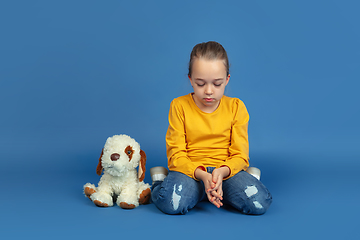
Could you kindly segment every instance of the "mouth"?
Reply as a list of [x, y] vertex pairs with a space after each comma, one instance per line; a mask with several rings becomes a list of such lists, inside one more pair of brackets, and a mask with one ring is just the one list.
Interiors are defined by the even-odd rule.
[[214, 101], [214, 98], [205, 98], [203, 99], [207, 102], [211, 102]]

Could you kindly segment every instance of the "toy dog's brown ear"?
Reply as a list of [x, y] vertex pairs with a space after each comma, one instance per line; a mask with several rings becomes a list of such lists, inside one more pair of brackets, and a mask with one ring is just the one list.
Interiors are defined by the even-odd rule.
[[140, 150], [140, 156], [141, 156], [139, 164], [138, 173], [138, 177], [140, 182], [144, 180], [145, 176], [145, 172], [146, 170], [145, 166], [146, 162], [146, 155], [144, 151], [142, 150]]
[[101, 161], [103, 154], [104, 149], [102, 149], [101, 155], [99, 159], [99, 162], [96, 169], [96, 173], [99, 175], [103, 174], [102, 173], [103, 168], [102, 165]]

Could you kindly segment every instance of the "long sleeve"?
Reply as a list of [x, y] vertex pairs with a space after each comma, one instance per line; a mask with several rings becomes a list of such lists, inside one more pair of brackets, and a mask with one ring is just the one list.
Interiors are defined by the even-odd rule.
[[232, 123], [229, 152], [229, 156], [224, 163], [220, 164], [219, 163], [219, 167], [224, 166], [228, 166], [230, 169], [230, 175], [225, 179], [232, 177], [237, 173], [242, 170], [246, 170], [249, 165], [249, 152], [248, 131], [248, 127], [249, 115], [244, 104], [240, 101], [235, 101], [232, 110], [235, 113], [234, 118]]
[[169, 125], [166, 136], [166, 144], [167, 150], [168, 164], [169, 170], [181, 172], [195, 179], [194, 173], [196, 168], [200, 167], [205, 169], [204, 165], [197, 163], [191, 161], [187, 154], [187, 149], [184, 112], [181, 105], [177, 101], [175, 98], [170, 105], [169, 118]]

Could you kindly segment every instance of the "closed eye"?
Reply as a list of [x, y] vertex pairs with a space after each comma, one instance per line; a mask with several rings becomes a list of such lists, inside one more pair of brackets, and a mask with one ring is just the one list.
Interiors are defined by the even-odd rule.
[[211, 84], [212, 83], [215, 87], [219, 87], [224, 83], [224, 79], [220, 78], [218, 79], [213, 80], [215, 81], [209, 82], [207, 83], [205, 80], [201, 79], [197, 79], [195, 80], [195, 84], [199, 87], [203, 87], [207, 84]]

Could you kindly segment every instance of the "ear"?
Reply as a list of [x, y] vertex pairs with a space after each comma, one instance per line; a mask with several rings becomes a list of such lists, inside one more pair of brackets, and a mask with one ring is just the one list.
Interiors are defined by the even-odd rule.
[[103, 169], [101, 161], [103, 154], [104, 149], [102, 149], [101, 155], [99, 159], [99, 162], [96, 169], [96, 173], [100, 176], [102, 172]]
[[190, 75], [188, 75], [189, 80], [192, 87], [193, 87], [193, 82]]
[[146, 159], [146, 155], [144, 151], [142, 150], [140, 150], [140, 156], [141, 156], [139, 164], [138, 173], [138, 177], [140, 182], [144, 180], [145, 176], [145, 172], [146, 168], [145, 169]]
[[225, 87], [229, 82], [230, 78], [230, 74], [229, 74], [226, 79]]

